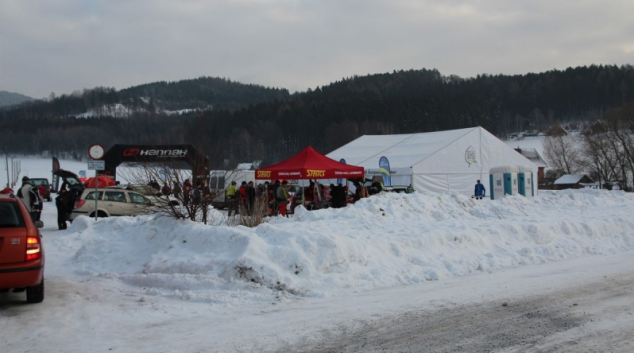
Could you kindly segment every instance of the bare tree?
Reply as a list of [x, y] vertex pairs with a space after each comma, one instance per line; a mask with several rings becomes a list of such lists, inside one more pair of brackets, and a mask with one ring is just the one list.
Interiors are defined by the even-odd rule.
[[607, 113], [603, 116], [603, 120], [607, 123], [608, 134], [610, 143], [614, 145], [614, 149], [619, 151], [619, 161], [621, 168], [621, 179], [626, 189], [631, 188], [631, 182], [634, 172], [634, 101], [619, 109], [613, 110]]
[[[214, 195], [209, 188], [209, 177], [205, 176], [197, 179], [192, 173], [192, 169], [187, 168], [178, 162], [166, 162], [164, 163], [139, 163], [131, 165], [127, 169], [122, 169], [119, 173], [122, 177], [130, 182], [132, 188], [150, 197], [154, 204], [148, 209], [148, 213], [160, 214], [179, 219], [188, 219], [208, 224], [211, 204]], [[185, 187], [191, 182], [191, 188]], [[158, 188], [154, 187], [158, 183]]]
[[[581, 151], [572, 137], [563, 133], [559, 133], [548, 136], [544, 139], [543, 146], [544, 154], [551, 166], [567, 174], [573, 174], [581, 171], [583, 165]], [[559, 131], [558, 126], [554, 126], [552, 131]]]
[[621, 175], [622, 155], [618, 147], [610, 138], [608, 134], [604, 132], [587, 133], [584, 137], [582, 150], [583, 156], [583, 164], [585, 169], [598, 176], [600, 183], [617, 179]]

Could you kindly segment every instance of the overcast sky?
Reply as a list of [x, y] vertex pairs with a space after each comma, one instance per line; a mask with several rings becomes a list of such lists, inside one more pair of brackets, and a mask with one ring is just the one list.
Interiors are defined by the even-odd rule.
[[236, 81], [288, 89], [292, 92], [323, 86], [346, 77], [411, 69], [438, 69], [442, 74], [469, 77], [479, 74], [522, 74], [594, 64], [634, 64], [634, 0], [537, 0], [464, 0], [357, 0], [209, 0], [205, 1], [169, 0], [1, 0], [0, 5], [0, 89], [41, 99], [53, 92], [58, 95], [97, 86], [113, 87], [117, 89], [158, 81], [175, 81], [203, 76], [224, 77]]

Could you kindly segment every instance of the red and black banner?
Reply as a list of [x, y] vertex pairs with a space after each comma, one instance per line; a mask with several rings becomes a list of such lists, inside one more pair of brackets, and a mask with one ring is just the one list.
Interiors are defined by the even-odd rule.
[[57, 191], [59, 188], [59, 178], [54, 172], [60, 169], [60, 164], [59, 160], [55, 157], [52, 157], [52, 186], [54, 191]]
[[195, 178], [203, 178], [207, 179], [209, 176], [209, 160], [204, 154], [193, 146], [188, 144], [182, 145], [120, 145], [118, 144], [111, 147], [106, 153], [104, 157], [106, 170], [98, 171], [98, 175], [106, 175], [116, 180], [116, 167], [125, 162], [142, 163], [152, 162], [157, 163], [168, 163], [173, 166], [177, 166], [181, 163], [190, 167]]

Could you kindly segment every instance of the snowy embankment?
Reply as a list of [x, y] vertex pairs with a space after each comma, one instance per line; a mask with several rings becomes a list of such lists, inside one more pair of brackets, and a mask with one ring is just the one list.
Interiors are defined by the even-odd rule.
[[[57, 233], [47, 241], [47, 251], [64, 270], [77, 275], [94, 276], [123, 282], [130, 291], [141, 296], [164, 296], [188, 300], [231, 305], [247, 301], [256, 302], [300, 296], [327, 296], [349, 291], [403, 285], [455, 276], [462, 276], [591, 255], [609, 255], [634, 249], [634, 220], [631, 215], [634, 194], [596, 190], [544, 192], [534, 199], [513, 196], [497, 201], [486, 200], [478, 201], [459, 194], [381, 194], [341, 209], [310, 211], [298, 208], [293, 218], [276, 218], [256, 228], [213, 226], [152, 216], [108, 218], [96, 220], [83, 217], [77, 219], [67, 231]], [[224, 217], [222, 213], [213, 213], [217, 219]]]

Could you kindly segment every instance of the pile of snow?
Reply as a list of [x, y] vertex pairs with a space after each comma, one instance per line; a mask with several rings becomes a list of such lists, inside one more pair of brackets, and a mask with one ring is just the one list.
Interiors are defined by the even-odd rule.
[[[324, 297], [368, 289], [412, 284], [459, 276], [465, 276], [592, 255], [608, 255], [634, 250], [634, 220], [631, 216], [634, 195], [618, 191], [590, 190], [567, 190], [556, 192], [541, 192], [538, 197], [509, 196], [501, 200], [475, 200], [459, 194], [409, 194], [383, 193], [344, 208], [313, 211], [297, 208], [293, 218], [275, 218], [255, 228], [210, 225], [155, 216], [120, 217], [95, 220], [85, 217], [78, 218], [68, 229], [45, 239], [48, 258], [55, 257], [55, 271], [67, 271], [73, 274], [116, 281], [133, 295], [170, 297], [176, 299], [228, 305], [306, 297]], [[213, 212], [214, 224], [222, 223], [225, 213]]]

